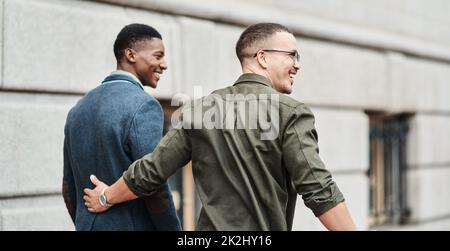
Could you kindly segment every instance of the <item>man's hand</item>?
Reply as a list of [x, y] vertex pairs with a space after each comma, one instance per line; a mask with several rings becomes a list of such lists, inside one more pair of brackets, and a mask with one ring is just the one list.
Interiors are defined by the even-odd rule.
[[107, 199], [107, 203], [112, 204], [118, 204], [127, 201], [132, 200], [138, 197], [128, 188], [122, 176], [120, 179], [110, 186], [108, 186], [99, 180], [93, 175], [89, 178], [96, 187], [93, 189], [84, 189], [85, 196], [82, 198], [85, 200], [85, 204], [89, 211], [93, 213], [98, 213], [103, 212], [109, 209], [109, 207], [103, 207], [100, 203], [99, 198], [102, 190], [107, 188], [105, 195]]
[[101, 193], [103, 189], [108, 188], [108, 186], [104, 183], [99, 180], [93, 175], [91, 175], [90, 178], [92, 183], [96, 186], [93, 190], [91, 189], [84, 189], [85, 196], [83, 198], [85, 201], [85, 205], [90, 212], [94, 213], [98, 213], [103, 212], [109, 209], [109, 207], [105, 207], [100, 204], [99, 199], [100, 193]]

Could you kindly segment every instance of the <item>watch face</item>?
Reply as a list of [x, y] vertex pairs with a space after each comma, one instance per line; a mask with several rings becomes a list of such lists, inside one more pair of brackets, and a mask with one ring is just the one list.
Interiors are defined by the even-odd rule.
[[106, 205], [106, 199], [104, 195], [102, 195], [104, 194], [100, 195], [99, 200], [100, 198], [100, 202], [103, 206]]

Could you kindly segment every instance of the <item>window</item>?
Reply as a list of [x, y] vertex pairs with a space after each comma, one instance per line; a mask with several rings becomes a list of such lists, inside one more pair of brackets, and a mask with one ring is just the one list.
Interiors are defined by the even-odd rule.
[[370, 165], [369, 169], [370, 191], [370, 226], [376, 226], [390, 224], [403, 224], [407, 222], [410, 214], [407, 202], [407, 174], [406, 151], [406, 144], [408, 129], [409, 114], [403, 114], [391, 115], [378, 112], [368, 112], [370, 124]]

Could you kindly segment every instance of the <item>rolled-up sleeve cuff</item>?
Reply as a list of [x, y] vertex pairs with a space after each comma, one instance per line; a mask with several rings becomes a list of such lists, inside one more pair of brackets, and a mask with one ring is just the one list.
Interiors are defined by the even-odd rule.
[[134, 194], [139, 197], [145, 196], [147, 194], [144, 194], [138, 191], [134, 186], [133, 170], [133, 168], [129, 168], [128, 170], [123, 173], [123, 178], [127, 186], [133, 193]]
[[331, 188], [332, 193], [330, 197], [326, 199], [313, 199], [307, 202], [305, 202], [305, 205], [311, 209], [316, 217], [318, 217], [329, 210], [333, 208], [340, 203], [345, 201], [343, 194], [342, 194], [337, 186], [338, 185], [333, 184], [332, 189]]
[[345, 201], [345, 199], [343, 197], [337, 200], [327, 201], [319, 204], [313, 209], [312, 209], [315, 216], [318, 217], [322, 215], [324, 213], [333, 208], [340, 203]]

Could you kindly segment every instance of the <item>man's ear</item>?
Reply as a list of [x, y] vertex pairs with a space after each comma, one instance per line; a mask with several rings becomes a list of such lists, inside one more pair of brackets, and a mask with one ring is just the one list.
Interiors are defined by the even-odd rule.
[[135, 51], [134, 50], [130, 48], [126, 48], [124, 51], [124, 55], [126, 59], [129, 63], [136, 63], [135, 55]]
[[266, 60], [265, 53], [263, 51], [259, 51], [256, 55], [256, 59], [258, 63], [263, 69], [267, 69], [268, 65]]

